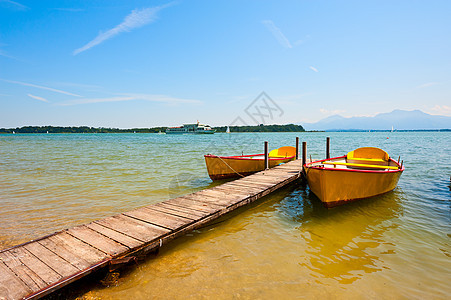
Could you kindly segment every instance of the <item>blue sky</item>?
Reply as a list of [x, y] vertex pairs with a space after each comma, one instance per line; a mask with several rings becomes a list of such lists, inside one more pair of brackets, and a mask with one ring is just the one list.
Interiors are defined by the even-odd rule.
[[280, 111], [263, 122], [280, 124], [314, 122], [336, 113], [346, 116], [368, 116], [397, 109], [419, 109], [427, 113], [451, 116], [451, 1], [441, 1], [194, 1], [50, 1], [0, 0], [0, 128], [33, 125], [116, 127], [122, 128], [178, 125], [198, 120], [212, 125], [251, 124], [256, 122], [245, 112], [251, 105], [262, 107], [255, 99], [264, 91]]

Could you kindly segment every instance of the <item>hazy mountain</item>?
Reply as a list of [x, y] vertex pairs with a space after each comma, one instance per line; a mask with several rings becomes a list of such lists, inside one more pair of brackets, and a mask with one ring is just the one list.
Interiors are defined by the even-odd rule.
[[301, 125], [307, 130], [381, 130], [391, 130], [392, 126], [396, 130], [410, 130], [433, 129], [451, 129], [451, 117], [443, 116], [431, 115], [418, 110], [409, 111], [401, 110], [395, 110], [389, 113], [381, 113], [373, 117], [345, 117], [338, 115], [334, 115], [321, 120], [315, 123], [306, 123]]

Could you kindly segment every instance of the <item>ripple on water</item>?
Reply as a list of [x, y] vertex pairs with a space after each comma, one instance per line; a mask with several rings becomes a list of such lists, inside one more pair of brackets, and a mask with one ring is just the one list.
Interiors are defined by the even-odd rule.
[[[248, 154], [261, 152], [263, 141], [268, 140], [271, 148], [294, 143], [295, 135], [308, 142], [308, 151], [315, 159], [324, 156], [324, 139], [331, 135], [331, 155], [341, 155], [352, 149], [365, 145], [382, 147], [395, 157], [401, 155], [407, 168], [394, 192], [327, 210], [306, 186], [295, 186], [276, 193], [166, 245], [156, 259], [150, 259], [122, 274], [117, 285], [107, 288], [94, 284], [89, 296], [107, 299], [130, 298], [197, 298], [201, 295], [206, 298], [343, 298], [446, 298], [451, 292], [449, 284], [450, 272], [451, 196], [449, 178], [451, 174], [450, 133], [391, 133], [390, 139], [386, 139], [387, 133], [270, 133], [264, 134], [239, 134], [204, 136], [172, 136], [145, 134], [89, 135], [20, 135], [0, 136], [0, 247], [4, 248], [75, 225], [213, 186], [205, 170], [202, 154]], [[435, 159], [429, 159], [431, 153], [435, 153]]]

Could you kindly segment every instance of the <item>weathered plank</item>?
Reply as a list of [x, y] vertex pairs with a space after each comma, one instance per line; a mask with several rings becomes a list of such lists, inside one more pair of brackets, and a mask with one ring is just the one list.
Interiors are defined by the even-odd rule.
[[39, 243], [31, 243], [24, 245], [25, 250], [26, 249], [36, 257], [40, 257], [38, 258], [62, 277], [66, 277], [78, 272], [80, 270], [75, 267], [48, 249], [43, 246]]
[[165, 201], [165, 203], [177, 206], [186, 207], [201, 211], [207, 212], [208, 213], [212, 213], [220, 210], [223, 206], [216, 205], [216, 204], [197, 201], [183, 197], [180, 197], [176, 198]]
[[193, 214], [196, 212], [190, 211], [192, 212], [188, 212], [185, 210], [177, 210], [173, 208], [169, 208], [164, 206], [158, 205], [153, 205], [151, 206], [142, 207], [144, 208], [153, 211], [157, 211], [172, 215], [186, 218], [194, 221], [199, 219], [200, 218], [206, 214]]
[[[225, 205], [226, 206], [230, 204], [230, 202], [236, 201], [246, 197], [249, 196], [249, 192], [234, 191], [230, 189], [229, 190], [219, 189], [212, 189], [214, 188], [205, 190], [199, 192], [194, 195], [191, 195], [191, 197], [198, 197], [200, 202], [204, 197], [206, 199], [203, 201], [207, 201], [214, 202], [209, 198], [213, 197], [217, 198], [215, 199], [217, 200], [213, 203], [217, 203], [223, 206]], [[204, 196], [211, 196], [207, 198]]]
[[292, 170], [288, 171], [284, 170], [272, 170], [271, 172], [267, 172], [262, 174], [258, 174], [258, 176], [263, 175], [269, 177], [288, 177], [293, 176], [299, 173], [301, 171], [297, 170]]
[[96, 264], [108, 258], [109, 255], [88, 244], [73, 236], [64, 231], [46, 239], [51, 241], [58, 245], [62, 246], [66, 251], [79, 257], [86, 261], [91, 265]]
[[78, 226], [73, 228], [66, 231], [67, 233], [96, 248], [101, 251], [106, 253], [114, 257], [120, 254], [125, 253], [129, 250], [129, 248], [89, 228], [84, 225]]
[[231, 186], [232, 187], [236, 185], [244, 186], [249, 187], [257, 187], [263, 189], [265, 189], [272, 185], [272, 184], [254, 181], [252, 180], [248, 181], [240, 179], [241, 180], [237, 180], [226, 183], [221, 186], [225, 186], [227, 187]]
[[69, 262], [78, 269], [82, 270], [89, 267], [91, 264], [87, 261], [78, 255], [77, 255], [70, 251], [63, 242], [57, 239], [46, 238], [37, 242], [40, 244], [55, 253], [59, 256], [65, 260]]
[[146, 243], [158, 238], [170, 232], [170, 230], [165, 228], [154, 225], [141, 221], [135, 219], [124, 215], [117, 215], [112, 217], [107, 218], [94, 222], [104, 226], [120, 232], [134, 238]]
[[264, 190], [265, 188], [253, 186], [244, 186], [237, 184], [233, 184], [235, 185], [219, 186], [214, 189], [216, 190], [223, 191], [226, 193], [230, 192], [228, 191], [233, 191], [237, 193], [241, 193], [241, 194], [246, 196], [258, 193]]
[[19, 260], [20, 259], [8, 251], [0, 252], [0, 264], [1, 261], [25, 283], [32, 291], [36, 291], [47, 286], [47, 284], [31, 270]]
[[4, 264], [0, 260], [0, 299], [20, 299], [24, 297], [28, 294], [32, 292], [27, 285], [23, 282]]
[[203, 193], [198, 192], [198, 193], [186, 195], [182, 198], [189, 199], [202, 203], [206, 203], [224, 208], [228, 206], [229, 202], [242, 196], [238, 196], [228, 195], [226, 194], [222, 191], [212, 191], [208, 190], [210, 191], [203, 191]]
[[14, 255], [25, 265], [39, 277], [48, 285], [49, 285], [58, 281], [63, 277], [39, 259], [29, 252], [22, 246], [14, 248], [9, 251]]
[[142, 242], [129, 236], [99, 224], [94, 222], [85, 225], [89, 228], [123, 245], [131, 249], [138, 247], [142, 245]]
[[270, 176], [263, 173], [258, 173], [248, 177], [241, 179], [243, 181], [250, 181], [266, 183], [273, 183], [277, 182], [277, 178], [273, 177], [275, 176]]
[[183, 212], [181, 213], [186, 213], [188, 215], [192, 215], [195, 219], [204, 217], [210, 214], [207, 212], [188, 207], [184, 207], [176, 206], [170, 204], [166, 202], [162, 202], [153, 205], [152, 208], [157, 209], [162, 209], [170, 211], [175, 211], [176, 213]]
[[148, 223], [174, 230], [180, 227], [186, 226], [192, 222], [193, 220], [181, 217], [177, 217], [173, 215], [164, 213], [157, 211], [150, 211], [144, 208], [140, 208], [124, 213], [124, 215], [138, 219]]

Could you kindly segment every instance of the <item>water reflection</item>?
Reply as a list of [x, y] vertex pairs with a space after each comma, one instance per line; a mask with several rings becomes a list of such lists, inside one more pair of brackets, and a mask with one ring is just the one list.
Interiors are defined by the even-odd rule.
[[321, 202], [309, 189], [304, 187], [281, 201], [278, 210], [298, 228], [301, 238], [305, 240], [306, 246], [301, 254], [300, 265], [306, 267], [311, 271], [311, 275], [319, 279], [333, 279], [342, 284], [348, 284], [352, 283], [366, 274], [388, 269], [388, 266], [384, 264], [384, 255], [395, 254], [395, 244], [387, 242], [384, 233], [399, 227], [393, 220], [402, 214], [401, 200], [403, 193], [399, 188], [395, 191], [384, 195], [352, 203], [331, 209], [324, 208]]

